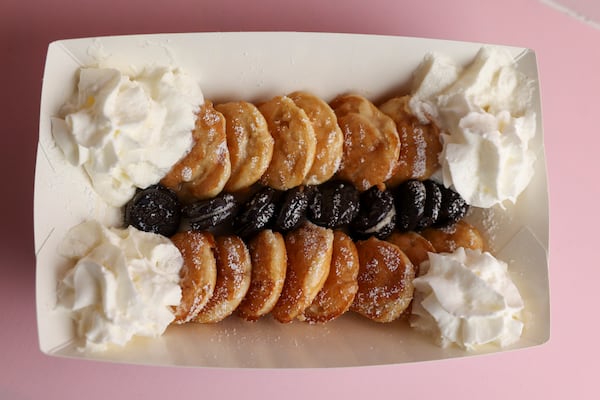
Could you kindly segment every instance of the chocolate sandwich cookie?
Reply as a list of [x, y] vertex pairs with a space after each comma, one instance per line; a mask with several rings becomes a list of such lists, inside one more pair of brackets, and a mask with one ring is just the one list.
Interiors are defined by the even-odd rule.
[[421, 230], [431, 226], [437, 221], [441, 206], [442, 198], [442, 194], [439, 185], [433, 181], [428, 180], [423, 182], [426, 192], [424, 211], [416, 226], [416, 230]]
[[241, 211], [234, 220], [234, 228], [237, 234], [244, 238], [250, 237], [259, 231], [269, 227], [275, 215], [276, 209], [276, 199], [277, 191], [269, 187], [264, 187], [250, 198], [250, 200], [243, 204]]
[[397, 229], [401, 231], [411, 231], [416, 229], [418, 223], [424, 213], [425, 209], [426, 188], [422, 181], [415, 180], [409, 180], [398, 186], [395, 190], [395, 201], [397, 216]]
[[454, 224], [461, 220], [467, 213], [469, 209], [469, 206], [463, 198], [455, 191], [442, 185], [438, 185], [442, 196], [441, 199], [441, 204], [438, 217], [434, 224], [435, 227], [446, 227]]
[[360, 209], [357, 216], [352, 223], [351, 228], [355, 236], [360, 239], [365, 239], [371, 236], [375, 236], [379, 239], [383, 239], [390, 235], [394, 229], [396, 224], [396, 211], [393, 194], [387, 189], [375, 186], [360, 195]]
[[207, 200], [198, 201], [182, 208], [182, 215], [189, 220], [190, 225], [193, 230], [204, 230], [213, 228], [230, 220], [234, 217], [239, 208], [239, 205], [234, 196], [228, 193], [223, 193], [217, 197]]
[[340, 227], [351, 223], [353, 219], [357, 216], [360, 206], [360, 195], [357, 189], [350, 183], [339, 181], [329, 181], [315, 188], [309, 208], [309, 217], [312, 222], [318, 225], [332, 229]]
[[309, 203], [311, 190], [307, 187], [303, 186], [299, 186], [285, 192], [282, 196], [275, 221], [274, 226], [275, 229], [282, 232], [288, 232], [298, 227], [302, 222], [306, 220], [306, 214]]
[[175, 234], [179, 228], [181, 216], [181, 205], [175, 193], [171, 190], [159, 184], [156, 184], [137, 192], [131, 200], [126, 204], [125, 211], [125, 225], [132, 226], [142, 231], [155, 233], [169, 237]]

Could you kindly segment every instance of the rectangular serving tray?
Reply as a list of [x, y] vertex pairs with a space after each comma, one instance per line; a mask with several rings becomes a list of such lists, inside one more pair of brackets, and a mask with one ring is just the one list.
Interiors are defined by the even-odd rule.
[[51, 43], [48, 50], [41, 101], [39, 141], [37, 154], [34, 211], [35, 226], [37, 318], [40, 350], [49, 355], [139, 364], [208, 367], [290, 368], [295, 367], [343, 367], [392, 364], [470, 356], [530, 347], [545, 343], [549, 337], [548, 233], [549, 223], [547, 183], [536, 58], [534, 52], [526, 48], [506, 47], [519, 63], [517, 68], [536, 81], [535, 105], [538, 121], [533, 147], [537, 155], [534, 179], [515, 205], [472, 213], [468, 218], [484, 232], [496, 256], [506, 261], [525, 302], [525, 329], [519, 342], [508, 348], [487, 347], [475, 352], [466, 352], [457, 348], [439, 348], [431, 338], [413, 331], [403, 319], [386, 325], [375, 323], [350, 312], [327, 324], [313, 325], [301, 322], [282, 325], [268, 316], [252, 324], [233, 316], [218, 324], [173, 326], [159, 339], [137, 338], [125, 347], [101, 353], [80, 352], [73, 343], [74, 328], [68, 312], [56, 306], [57, 283], [69, 266], [67, 260], [57, 254], [57, 246], [69, 228], [86, 219], [94, 218], [106, 224], [118, 224], [120, 214], [97, 198], [81, 170], [65, 162], [52, 137], [50, 120], [75, 90], [77, 71], [80, 66], [102, 63], [121, 68], [151, 64], [176, 64], [198, 79], [206, 99], [216, 102], [231, 100], [261, 101], [297, 90], [310, 91], [328, 101], [338, 94], [353, 92], [362, 94], [377, 104], [391, 97], [408, 93], [412, 73], [427, 52], [439, 52], [466, 66], [483, 44], [440, 40], [386, 36], [284, 32], [256, 33], [204, 33], [144, 35], [63, 40]]

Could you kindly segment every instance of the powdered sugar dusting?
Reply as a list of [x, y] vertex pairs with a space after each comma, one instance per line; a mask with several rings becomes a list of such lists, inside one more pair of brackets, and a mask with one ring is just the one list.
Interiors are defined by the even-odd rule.
[[356, 245], [359, 254], [360, 266], [358, 281], [359, 288], [353, 304], [354, 310], [372, 319], [382, 322], [388, 322], [397, 318], [409, 306], [413, 293], [412, 280], [414, 276], [414, 268], [404, 255], [396, 246], [373, 237], [365, 241], [359, 242]]
[[217, 280], [214, 292], [207, 305], [203, 308], [198, 317], [198, 322], [218, 322], [230, 315], [235, 310], [242, 300], [250, 284], [250, 273], [251, 269], [250, 258], [247, 248], [240, 238], [233, 236], [217, 237], [216, 258], [218, 269]]
[[183, 180], [183, 181], [187, 182], [191, 181], [193, 177], [193, 172], [191, 167], [185, 166], [181, 171], [181, 176]]
[[419, 127], [414, 127], [414, 133], [413, 137], [415, 149], [415, 156], [413, 160], [412, 173], [413, 177], [420, 177], [424, 176], [426, 172], [427, 150], [427, 141], [425, 140], [424, 133], [423, 129]]

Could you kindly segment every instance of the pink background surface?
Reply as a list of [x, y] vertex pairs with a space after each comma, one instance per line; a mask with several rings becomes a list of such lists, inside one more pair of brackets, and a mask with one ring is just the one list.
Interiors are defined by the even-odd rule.
[[[314, 398], [331, 391], [341, 398], [389, 397], [450, 398], [600, 398], [597, 383], [597, 360], [600, 355], [597, 342], [600, 267], [590, 253], [597, 251], [598, 200], [600, 192], [596, 177], [600, 132], [597, 121], [600, 84], [600, 31], [535, 0], [483, 2], [478, 0], [438, 1], [347, 0], [343, 1], [305, 0], [300, 2], [224, 0], [218, 1], [171, 0], [149, 6], [142, 1], [104, 0], [66, 0], [44, 1], [4, 0], [0, 2], [0, 63], [2, 128], [0, 170], [5, 172], [4, 196], [0, 199], [2, 212], [0, 302], [4, 307], [0, 337], [0, 399], [78, 398], [93, 399], [120, 398], [276, 398], [299, 399]], [[48, 43], [56, 39], [113, 34], [248, 30], [280, 30], [370, 33], [477, 41], [528, 47], [536, 51], [539, 64], [550, 193], [551, 232], [550, 239], [551, 339], [547, 344], [524, 350], [464, 359], [380, 367], [321, 370], [239, 370], [142, 367], [62, 359], [45, 356], [38, 351], [34, 290], [35, 260], [33, 241], [33, 183], [42, 72]]]

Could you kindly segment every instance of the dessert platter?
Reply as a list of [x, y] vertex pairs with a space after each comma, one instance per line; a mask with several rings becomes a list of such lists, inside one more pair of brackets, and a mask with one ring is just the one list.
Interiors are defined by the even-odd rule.
[[49, 46], [42, 93], [35, 193], [36, 299], [40, 348], [45, 354], [126, 363], [207, 367], [340, 367], [390, 364], [471, 356], [545, 344], [549, 337], [548, 246], [548, 200], [536, 54], [524, 48], [402, 37], [284, 32], [145, 35], [61, 40]]

